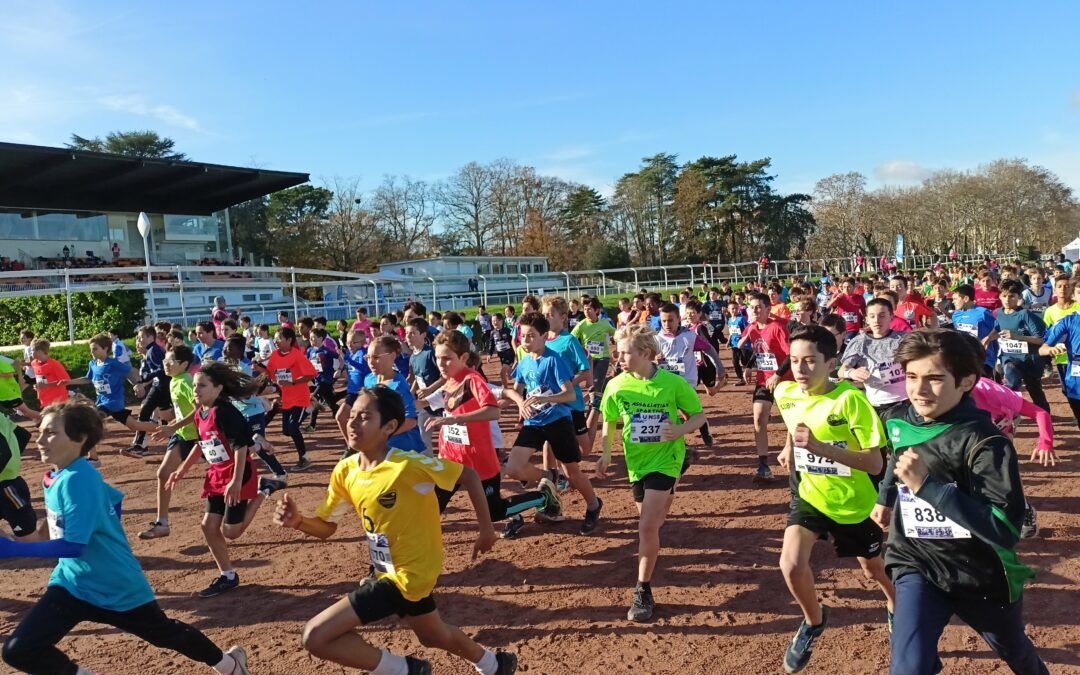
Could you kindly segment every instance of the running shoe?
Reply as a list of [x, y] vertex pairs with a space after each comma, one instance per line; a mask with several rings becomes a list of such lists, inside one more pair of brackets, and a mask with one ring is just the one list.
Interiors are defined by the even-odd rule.
[[277, 480], [266, 478], [260, 478], [259, 483], [259, 492], [268, 497], [275, 492], [285, 488], [286, 487], [286, 483]]
[[151, 523], [149, 528], [138, 533], [138, 538], [145, 540], [167, 537], [170, 535], [170, 528], [168, 524], [162, 523], [157, 520], [151, 521]]
[[627, 620], [637, 622], [644, 622], [651, 619], [655, 608], [655, 603], [650, 590], [639, 587], [635, 589], [633, 600], [627, 614]]
[[221, 575], [212, 582], [209, 586], [198, 593], [199, 598], [212, 598], [239, 587], [239, 575], [234, 573], [231, 579], [225, 575]]
[[1037, 521], [1037, 514], [1034, 508], [1027, 502], [1021, 530], [1021, 538], [1026, 539], [1036, 537], [1039, 532], [1039, 527]]
[[753, 478], [753, 482], [757, 484], [763, 484], [772, 482], [774, 479], [773, 474], [768, 466], [760, 463]]
[[557, 489], [550, 479], [545, 477], [540, 482], [538, 488], [545, 498], [545, 504], [543, 509], [537, 511], [534, 518], [539, 522], [551, 523], [560, 522], [565, 519], [562, 515], [562, 510], [561, 501], [558, 495]]
[[301, 431], [306, 434], [314, 433], [316, 431], [315, 427], [310, 424], [309, 424], [302, 427]]
[[287, 472], [282, 474], [274, 474], [273, 476], [274, 480], [287, 484], [288, 480], [288, 476]]
[[597, 497], [598, 504], [595, 510], [586, 510], [585, 516], [579, 531], [583, 535], [591, 534], [595, 530], [600, 517], [600, 513], [602, 509], [603, 503], [601, 499]]
[[701, 438], [703, 443], [705, 447], [713, 447], [714, 443], [712, 435], [710, 430], [707, 427], [701, 431]]
[[133, 445], [122, 451], [119, 453], [123, 456], [136, 459], [142, 459], [146, 457], [148, 453], [148, 449], [137, 445]]
[[292, 471], [301, 472], [305, 471], [312, 466], [312, 461], [305, 456], [300, 458], [298, 462], [292, 466]]
[[889, 634], [891, 635], [893, 631], [894, 617], [894, 612], [886, 610], [887, 618], [887, 629]]
[[809, 663], [816, 639], [823, 633], [827, 625], [828, 617], [828, 607], [821, 604], [822, 621], [816, 626], [810, 626], [803, 620], [784, 657], [783, 668], [786, 673], [792, 674], [802, 671]]
[[503, 531], [500, 536], [504, 539], [514, 539], [525, 525], [525, 522], [522, 516], [519, 514], [510, 517]]
[[495, 675], [514, 675], [517, 670], [517, 665], [518, 661], [515, 654], [507, 652], [499, 651], [495, 653], [498, 666]]
[[224, 652], [235, 660], [236, 666], [230, 675], [251, 675], [247, 665], [247, 658], [245, 650], [239, 646], [233, 646]]
[[431, 675], [432, 671], [431, 662], [411, 656], [406, 656], [407, 668], [407, 675]]
[[557, 477], [556, 483], [558, 492], [561, 494], [564, 493], [570, 489], [570, 483], [567, 476], [560, 473]]

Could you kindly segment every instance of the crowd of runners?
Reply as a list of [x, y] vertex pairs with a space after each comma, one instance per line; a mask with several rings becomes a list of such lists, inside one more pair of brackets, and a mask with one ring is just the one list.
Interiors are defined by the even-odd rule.
[[[164, 614], [138, 563], [138, 541], [170, 537], [170, 496], [195, 487], [184, 476], [201, 472], [202, 534], [219, 573], [196, 595], [213, 598], [240, 586], [228, 544], [250, 529], [267, 498], [274, 525], [325, 540], [352, 511], [360, 517], [368, 546], [367, 573], [354, 590], [306, 622], [302, 646], [320, 659], [385, 675], [430, 673], [430, 662], [375, 647], [355, 628], [398, 615], [422, 644], [465, 658], [483, 675], [508, 675], [518, 668], [514, 653], [487, 649], [441, 618], [433, 597], [444, 555], [440, 517], [458, 490], [465, 492], [478, 524], [473, 557], [524, 533], [543, 537], [543, 525], [575, 518], [581, 536], [604, 536], [604, 494], [592, 485], [621, 461], [639, 514], [637, 584], [627, 591], [627, 621], [649, 622], [657, 606], [651, 581], [662, 560], [662, 531], [682, 477], [694, 465], [697, 443], [724, 451], [725, 429], [710, 426], [700, 398], [731, 386], [746, 390], [758, 461], [747, 482], [770, 484], [778, 465], [788, 476], [791, 497], [778, 567], [804, 618], [778, 662], [788, 674], [804, 670], [831, 619], [816, 590], [809, 557], [817, 540], [831, 540], [838, 557], [851, 557], [882, 593], [881, 616], [891, 636], [891, 673], [906, 675], [940, 671], [937, 641], [953, 615], [972, 627], [1016, 674], [1048, 673], [1024, 628], [1022, 591], [1031, 573], [1015, 553], [1021, 539], [1039, 535], [1036, 507], [1024, 498], [1022, 463], [1055, 464], [1054, 428], [1043, 386], [1060, 386], [1080, 426], [1080, 289], [1069, 265], [940, 265], [924, 273], [754, 280], [736, 289], [726, 282], [666, 295], [646, 291], [606, 308], [597, 297], [526, 296], [520, 305], [489, 313], [483, 305], [470, 321], [457, 312], [430, 312], [418, 301], [376, 318], [359, 309], [354, 321], [280, 317], [277, 326], [258, 325], [219, 306], [190, 332], [166, 322], [139, 328], [134, 338], [138, 365], [119, 334], [92, 338], [88, 371], [73, 378], [50, 354], [50, 342], [23, 331], [24, 358], [0, 358], [0, 514], [13, 536], [0, 538], [0, 558], [58, 558], [46, 590], [3, 643], [3, 661], [26, 673], [86, 674], [55, 645], [81, 621], [109, 624], [227, 675], [249, 673], [243, 648], [221, 649], [196, 629]], [[100, 455], [97, 446], [116, 424], [134, 434], [121, 456], [142, 460], [159, 445], [156, 514], [131, 545], [121, 519], [123, 495], [97, 472], [104, 462], [127, 460]], [[339, 430], [342, 441], [322, 505], [306, 514], [288, 493], [290, 474], [312, 469], [305, 437], [321, 422]], [[1040, 436], [1031, 457], [1019, 457], [1011, 439], [1020, 415], [1034, 419]], [[33, 442], [50, 472], [32, 489], [20, 475], [20, 458]], [[766, 428], [775, 411], [788, 431], [783, 447], [770, 447]], [[560, 494], [580, 492], [584, 512], [566, 514]], [[510, 443], [499, 423], [504, 408], [519, 420]], [[93, 402], [73, 391], [82, 384], [93, 386]], [[129, 390], [142, 404], [129, 409]]]

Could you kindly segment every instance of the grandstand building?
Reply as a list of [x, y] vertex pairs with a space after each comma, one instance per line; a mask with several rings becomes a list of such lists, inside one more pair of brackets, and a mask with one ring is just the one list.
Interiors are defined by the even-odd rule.
[[[162, 159], [148, 159], [48, 147], [0, 142], [0, 271], [50, 269], [125, 268], [144, 267], [144, 245], [137, 227], [138, 214], [145, 211], [150, 218], [149, 255], [150, 265], [232, 265], [241, 261], [244, 253], [233, 246], [227, 207], [309, 181], [307, 174]], [[236, 302], [272, 301], [281, 298], [282, 290], [261, 288], [231, 290]], [[78, 276], [78, 283], [121, 281], [137, 276], [137, 269]], [[180, 302], [166, 291], [155, 296], [155, 307], [163, 311]], [[230, 273], [214, 271], [198, 281], [212, 281], [214, 275]], [[4, 279], [5, 285], [15, 287], [19, 279]]]

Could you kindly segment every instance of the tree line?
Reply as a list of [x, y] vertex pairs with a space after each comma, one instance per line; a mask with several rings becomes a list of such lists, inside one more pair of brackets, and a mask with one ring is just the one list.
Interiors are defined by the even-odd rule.
[[[769, 157], [744, 162], [736, 156], [705, 156], [682, 164], [676, 154], [660, 153], [642, 159], [637, 169], [618, 178], [609, 197], [591, 187], [541, 174], [533, 167], [508, 159], [465, 164], [444, 180], [432, 182], [396, 175], [385, 176], [372, 191], [361, 190], [359, 179], [336, 178], [323, 185], [301, 185], [230, 208], [234, 244], [258, 261], [288, 266], [367, 272], [387, 261], [442, 255], [547, 255], [553, 270], [747, 261], [764, 254], [773, 259], [844, 257], [860, 251], [872, 257], [892, 252], [896, 234], [904, 234], [908, 252], [1010, 252], [1025, 246], [1052, 252], [1073, 237], [1080, 221], [1080, 209], [1071, 189], [1050, 171], [1022, 160], [1000, 160], [968, 172], [945, 170], [934, 173], [916, 186], [867, 190], [865, 177], [857, 173], [836, 174], [819, 180], [812, 195], [776, 191]], [[73, 136], [69, 147], [134, 155], [179, 157], [172, 140], [145, 131], [110, 133], [104, 140]]]

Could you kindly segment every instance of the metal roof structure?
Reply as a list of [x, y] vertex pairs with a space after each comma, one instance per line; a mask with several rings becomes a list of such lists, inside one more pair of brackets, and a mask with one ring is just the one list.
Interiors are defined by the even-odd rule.
[[310, 176], [305, 173], [284, 172], [165, 159], [149, 159], [60, 148], [0, 142], [0, 207], [19, 209], [108, 212], [140, 212], [191, 215], [207, 215], [245, 201], [307, 182]]

